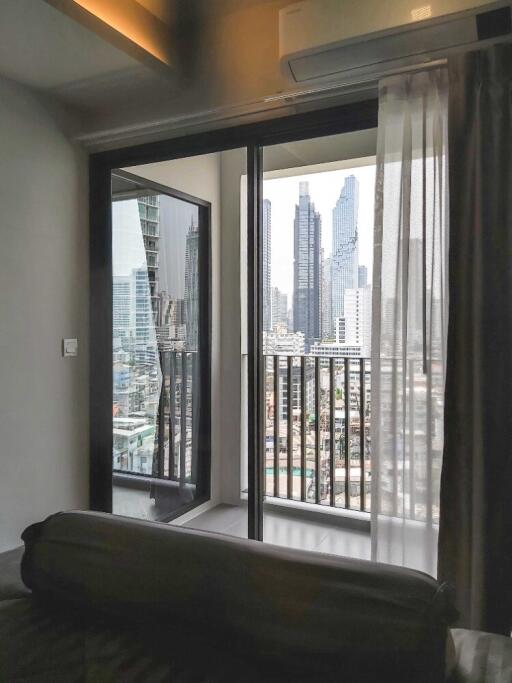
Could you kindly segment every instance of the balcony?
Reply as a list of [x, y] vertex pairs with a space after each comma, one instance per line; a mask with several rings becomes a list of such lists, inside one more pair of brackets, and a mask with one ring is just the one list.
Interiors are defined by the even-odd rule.
[[142, 231], [144, 246], [146, 250], [158, 252], [158, 247], [160, 239], [159, 234], [150, 234], [155, 230], [150, 230], [147, 226], [146, 221], [142, 221]]
[[[369, 558], [369, 520], [371, 475], [370, 454], [370, 361], [365, 359], [273, 355], [265, 357], [265, 432], [262, 447], [265, 451], [265, 541], [282, 545]], [[193, 380], [197, 353], [166, 351], [161, 353], [161, 364], [164, 371], [164, 389], [160, 400], [159, 413], [165, 417], [157, 420], [154, 457], [151, 452], [144, 472], [133, 459], [118, 457], [114, 475], [115, 512], [151, 519], [170, 520], [175, 510], [194, 499], [197, 477], [193, 443]], [[243, 536], [247, 535], [246, 491], [241, 490], [239, 506], [222, 503], [186, 522], [186, 526]], [[288, 409], [288, 396], [292, 397], [291, 410]]]
[[342, 510], [355, 510], [365, 513], [370, 512], [371, 466], [370, 420], [371, 416], [370, 376], [370, 361], [364, 358], [272, 355], [265, 358], [265, 494], [277, 501], [284, 499]]

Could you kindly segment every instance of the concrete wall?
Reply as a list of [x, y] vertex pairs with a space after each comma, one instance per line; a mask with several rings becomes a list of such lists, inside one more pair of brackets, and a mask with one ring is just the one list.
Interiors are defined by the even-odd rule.
[[[60, 115], [24, 88], [0, 78], [0, 236], [0, 551], [20, 544], [20, 532], [29, 524], [61, 509], [88, 507], [88, 204], [87, 159], [85, 153], [69, 142], [62, 131]], [[79, 337], [79, 354], [77, 358], [63, 358], [61, 354], [62, 337]]]

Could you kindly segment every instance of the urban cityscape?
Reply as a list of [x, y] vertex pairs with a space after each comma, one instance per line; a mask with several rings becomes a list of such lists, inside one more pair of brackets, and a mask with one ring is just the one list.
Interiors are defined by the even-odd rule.
[[[197, 206], [165, 195], [146, 194], [135, 199], [119, 200], [113, 203], [114, 274], [113, 279], [113, 419], [114, 442], [113, 465], [115, 471], [159, 477], [190, 479], [192, 474], [193, 397], [197, 390], [195, 378], [199, 328], [199, 286], [198, 263], [199, 235]], [[181, 446], [181, 433], [187, 435], [183, 440], [183, 458]], [[160, 446], [163, 457], [157, 457]]]
[[308, 181], [298, 181], [297, 204], [289, 209], [294, 212], [293, 229], [294, 233], [293, 266], [293, 293], [291, 297], [272, 283], [272, 203], [266, 198], [263, 202], [263, 319], [264, 353], [270, 355], [278, 354], [295, 355], [369, 357], [371, 352], [371, 285], [368, 279], [368, 266], [359, 262], [358, 214], [359, 200], [359, 183], [354, 174], [345, 178], [332, 213], [332, 246], [328, 254], [322, 242], [322, 222], [326, 220], [315, 208], [314, 199], [310, 194]]
[[[284, 497], [322, 504], [368, 510], [370, 503], [371, 468], [370, 461], [370, 410], [371, 301], [372, 290], [368, 275], [368, 264], [360, 262], [359, 183], [355, 171], [325, 173], [324, 181], [336, 189], [336, 198], [328, 215], [317, 210], [308, 179], [301, 178], [295, 182], [295, 203], [291, 205], [289, 192], [276, 200], [289, 202], [280, 212], [288, 211], [293, 218], [286, 226], [273, 222], [273, 203], [267, 197], [263, 201], [263, 351], [265, 356], [266, 474], [266, 496]], [[272, 269], [272, 250], [275, 232], [286, 230], [293, 231], [293, 246], [286, 255], [279, 246], [279, 260], [288, 259], [293, 269], [292, 292], [284, 292], [275, 284]], [[321, 231], [327, 224], [332, 238], [329, 245]], [[367, 241], [373, 229], [372, 223], [367, 226]], [[350, 415], [346, 430], [346, 411]], [[290, 407], [288, 401], [289, 391], [292, 398]], [[373, 201], [372, 195], [364, 201]]]
[[[373, 243], [373, 199], [374, 167], [367, 167], [364, 176], [358, 168], [323, 174], [321, 184], [315, 174], [264, 181], [262, 273], [265, 435], [265, 496], [369, 512], [371, 504], [371, 359], [372, 308], [371, 259]], [[116, 472], [171, 480], [193, 486], [197, 472], [196, 407], [200, 389], [198, 375], [199, 295], [199, 232], [197, 206], [167, 196], [149, 193], [130, 199], [113, 202], [114, 271], [113, 276], [113, 467]], [[432, 475], [428, 467], [438, 467], [442, 445], [442, 395], [438, 396], [433, 414], [425, 414], [425, 430], [430, 423], [433, 447], [428, 455], [421, 434], [406, 428], [405, 435], [414, 460], [398, 472], [392, 460], [381, 459], [382, 490], [380, 507], [392, 515], [398, 506], [407, 506], [415, 519], [428, 513], [421, 490], [427, 491]], [[381, 329], [381, 385], [387, 398], [381, 402], [381, 415], [393, 415], [393, 386], [406, 380], [408, 400], [415, 401], [417, 413], [427, 402], [428, 380], [423, 368], [422, 280], [410, 292], [411, 307], [408, 344], [418, 356], [406, 369], [397, 364], [396, 331], [391, 327]], [[410, 239], [409, 268], [420, 274], [422, 253], [420, 239]], [[409, 477], [416, 497], [399, 498], [397, 481]], [[395, 434], [390, 431], [381, 445], [383, 453], [396, 453]], [[388, 326], [395, 300], [391, 294], [383, 301], [383, 318]]]
[[[266, 495], [358, 508], [369, 505], [371, 469], [369, 444], [370, 406], [371, 286], [368, 280], [368, 265], [359, 262], [359, 181], [354, 173], [347, 172], [342, 181], [334, 174], [339, 186], [330, 216], [320, 215], [306, 179], [297, 182], [295, 202], [286, 207], [293, 219], [293, 289], [291, 296], [276, 285], [272, 274], [272, 242], [277, 230], [284, 228], [272, 221], [272, 201], [263, 200], [263, 345], [266, 367]], [[192, 481], [194, 464], [194, 403], [199, 314], [198, 244], [199, 238], [197, 209], [193, 205], [165, 196], [151, 193], [113, 203], [114, 262], [113, 291], [114, 471]], [[322, 243], [322, 224], [332, 223], [331, 249]], [[345, 396], [349, 397], [348, 437], [345, 441]], [[288, 413], [288, 389], [293, 399]], [[350, 475], [347, 482], [345, 475], [347, 461]]]

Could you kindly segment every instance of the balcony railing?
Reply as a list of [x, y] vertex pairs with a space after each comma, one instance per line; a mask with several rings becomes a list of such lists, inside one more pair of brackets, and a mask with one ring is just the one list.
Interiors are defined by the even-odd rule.
[[[370, 436], [371, 403], [370, 388], [370, 360], [366, 359], [274, 355], [265, 357], [265, 433], [262, 445], [265, 467], [264, 485], [266, 498], [294, 500], [328, 507], [369, 512], [371, 483]], [[153, 426], [152, 437], [147, 440], [148, 465], [144, 471], [137, 467], [134, 458], [117, 456], [115, 471], [130, 475], [145, 475], [157, 480], [165, 480], [193, 486], [197, 481], [196, 443], [197, 431], [194, 427], [196, 404], [194, 379], [197, 375], [197, 353], [184, 351], [161, 351], [162, 389], [156, 410], [156, 424], [147, 419]]]
[[371, 399], [370, 394], [370, 363], [368, 359], [268, 355], [265, 359], [265, 491], [266, 497], [282, 498], [338, 508], [351, 509], [366, 512], [370, 510], [371, 471], [370, 438]]
[[165, 478], [183, 483], [196, 483], [197, 475], [196, 469], [197, 463], [195, 438], [198, 429], [194, 429], [196, 405], [194, 398], [194, 379], [197, 375], [198, 354], [194, 352], [165, 351], [160, 353], [160, 361], [162, 372], [162, 385], [158, 413], [158, 437], [156, 441], [153, 475], [158, 478]]
[[[264, 483], [266, 499], [277, 503], [282, 500], [311, 504], [312, 512], [325, 508], [371, 512], [371, 364], [369, 358], [280, 355], [265, 355], [264, 360], [264, 409], [265, 421], [261, 449], [264, 460]], [[181, 487], [195, 487], [202, 477], [198, 470], [204, 463], [197, 461], [198, 441], [197, 417], [199, 395], [198, 376], [198, 355], [194, 351], [159, 351], [162, 374], [162, 392], [157, 396], [158, 380], [155, 371], [144, 370], [139, 378], [130, 377], [128, 365], [115, 370], [120, 411], [114, 421], [114, 471], [121, 475], [138, 475], [154, 481]], [[425, 399], [428, 378], [414, 366], [422, 360], [410, 361], [406, 381], [406, 398], [411, 412], [423, 416], [418, 422], [405, 425], [403, 440], [408, 449], [408, 460], [397, 464], [394, 458], [380, 462], [380, 510], [384, 515], [438, 523], [439, 508], [431, 503], [433, 482], [438, 479], [442, 453], [442, 426], [442, 395], [429, 412]], [[381, 367], [381, 385], [402, 381], [394, 358]], [[397, 407], [393, 404], [394, 392], [388, 392], [391, 403], [381, 403], [381, 416], [391, 421]], [[400, 444], [381, 441], [387, 452], [395, 453]], [[428, 429], [432, 435], [432, 442], [427, 451], [425, 437]], [[154, 402], [149, 407], [147, 402], [148, 386]], [[396, 441], [395, 433], [391, 431], [384, 439]], [[136, 442], [129, 430], [143, 445], [132, 447]]]
[[119, 447], [114, 453], [114, 472], [130, 475], [148, 476], [154, 479], [166, 480], [188, 484], [196, 484], [195, 432], [194, 425], [196, 403], [193, 399], [194, 387], [194, 379], [197, 375], [197, 353], [182, 351], [163, 351], [159, 353], [162, 376], [162, 386], [156, 412], [156, 422], [150, 417], [145, 418], [147, 425], [153, 430], [146, 442], [146, 457], [153, 466], [148, 467], [136, 466], [141, 457], [140, 453], [123, 453]]

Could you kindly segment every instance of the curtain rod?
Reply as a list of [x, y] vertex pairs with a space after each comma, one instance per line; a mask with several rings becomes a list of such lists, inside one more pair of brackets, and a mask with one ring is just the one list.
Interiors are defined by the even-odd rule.
[[339, 82], [324, 86], [300, 91], [284, 93], [264, 98], [264, 102], [269, 102], [285, 100], [337, 90], [349, 91], [351, 87], [355, 87], [363, 85], [377, 85], [381, 78], [412, 72], [417, 72], [440, 67], [447, 65], [447, 59], [443, 58], [423, 63], [420, 65], [417, 64], [403, 67], [399, 69], [392, 69], [379, 73], [379, 75], [372, 75], [360, 80], [352, 80], [341, 83]]
[[317, 99], [321, 101], [340, 96], [349, 96], [361, 92], [365, 93], [378, 85], [379, 78], [409, 72], [435, 68], [447, 64], [447, 59], [440, 59], [383, 72], [378, 77], [374, 74], [363, 79], [343, 83], [339, 82], [295, 92], [288, 92], [227, 106], [222, 106], [189, 114], [183, 114], [164, 118], [142, 124], [130, 124], [101, 131], [85, 132], [75, 134], [73, 139], [89, 148], [103, 149], [121, 141], [126, 144], [131, 140], [149, 135], [154, 139], [158, 139], [161, 135], [170, 131], [176, 132], [186, 130], [201, 130], [206, 125], [232, 121], [240, 122], [263, 114], [274, 113], [307, 104]]

